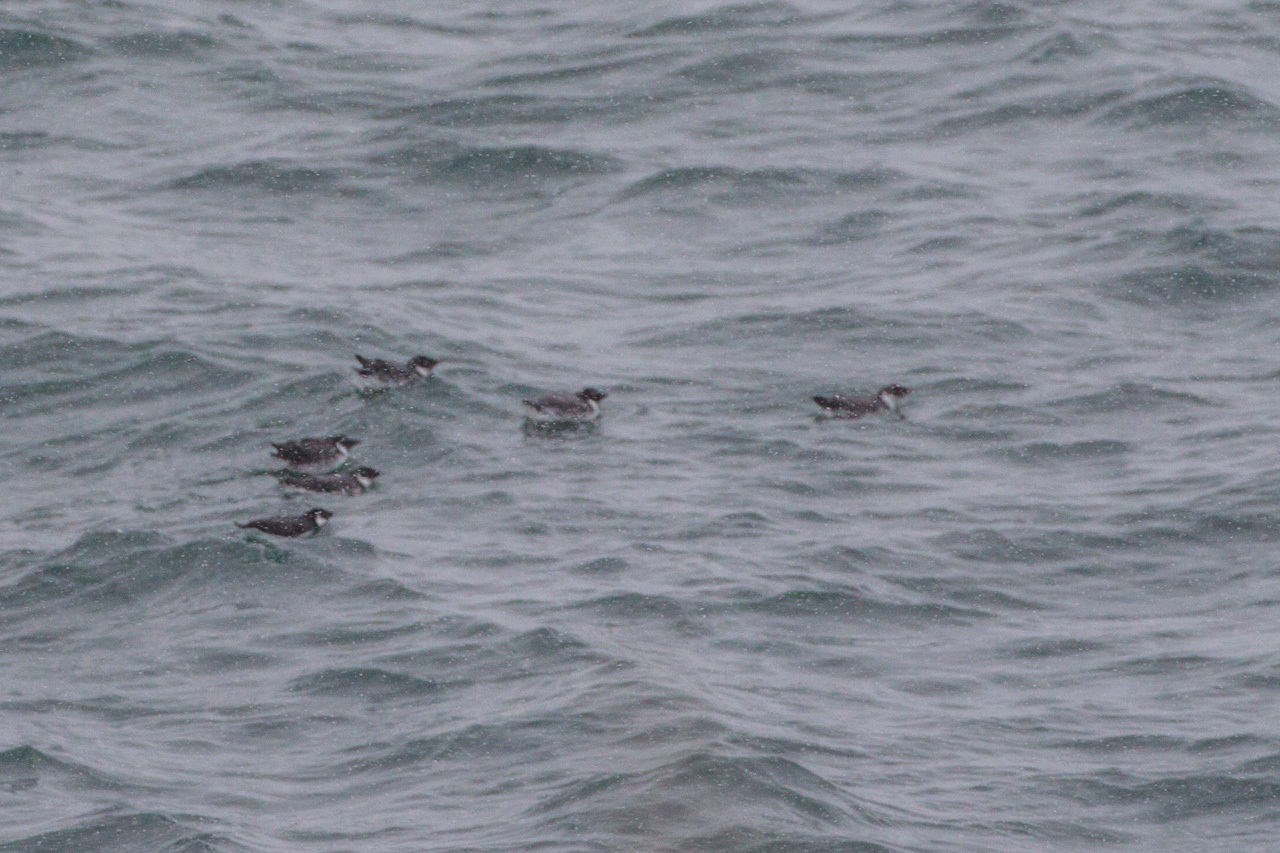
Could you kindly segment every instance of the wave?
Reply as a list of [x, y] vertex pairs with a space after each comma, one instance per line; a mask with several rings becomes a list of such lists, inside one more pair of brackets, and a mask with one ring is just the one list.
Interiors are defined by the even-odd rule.
[[548, 66], [547, 56], [538, 57], [533, 70], [504, 74], [487, 78], [483, 84], [489, 87], [519, 87], [552, 83], [586, 81], [592, 78], [609, 77], [618, 82], [620, 91], [608, 97], [596, 97], [586, 100], [575, 98], [572, 103], [595, 104], [609, 109], [602, 117], [619, 117], [638, 107], [646, 113], [669, 102], [671, 96], [636, 83], [640, 75], [634, 75], [631, 81], [619, 72], [649, 69], [665, 70], [673, 54], [666, 52], [648, 51], [622, 56], [611, 50], [604, 55], [596, 54], [566, 56]]
[[719, 318], [673, 331], [665, 328], [642, 340], [640, 346], [663, 348], [677, 346], [748, 340], [780, 336], [806, 336], [818, 333], [864, 332], [891, 328], [893, 323], [855, 308], [831, 307], [802, 311], [769, 311], [745, 313], [736, 316]]
[[282, 195], [330, 191], [338, 186], [344, 173], [335, 169], [298, 166], [282, 160], [256, 160], [230, 165], [209, 167], [189, 176], [172, 180], [167, 185], [168, 189], [181, 191], [252, 190]]
[[1214, 272], [1198, 264], [1156, 265], [1136, 273], [1125, 273], [1110, 290], [1122, 300], [1144, 305], [1186, 306], [1238, 298], [1274, 290], [1277, 283], [1275, 275], [1260, 273], [1228, 273]]
[[1033, 442], [992, 452], [1015, 463], [1034, 465], [1048, 463], [1076, 463], [1094, 460], [1104, 460], [1111, 463], [1135, 450], [1134, 445], [1125, 441], [1102, 439], [1094, 439], [1066, 443], [1052, 442]]
[[837, 246], [857, 243], [877, 237], [883, 228], [897, 217], [890, 211], [885, 209], [869, 209], [846, 215], [836, 222], [821, 228], [811, 241], [815, 246]]
[[1228, 230], [1181, 226], [1156, 234], [1143, 235], [1149, 252], [1155, 260], [1134, 271], [1120, 275], [1108, 289], [1111, 294], [1123, 300], [1149, 305], [1181, 306], [1236, 299], [1275, 290], [1280, 283], [1280, 232], [1269, 228], [1253, 227]]
[[1037, 128], [1048, 122], [1097, 122], [1136, 131], [1152, 128], [1178, 127], [1268, 131], [1280, 127], [1280, 107], [1226, 81], [1209, 81], [1189, 84], [1175, 84], [1156, 94], [1142, 95], [1129, 88], [1095, 86], [1088, 89], [1072, 90], [1058, 84], [1043, 93], [991, 105], [957, 115], [946, 116], [907, 136], [911, 138], [939, 139], [986, 132], [1009, 125]]
[[[192, 433], [190, 413], [195, 406], [225, 399], [227, 395], [250, 385], [255, 375], [209, 355], [165, 342], [130, 343], [44, 331], [0, 346], [0, 417], [26, 427], [9, 431], [12, 439], [29, 442], [25, 448], [52, 466], [112, 465], [129, 454], [131, 443], [150, 436], [165, 446], [183, 443]], [[57, 417], [61, 412], [94, 411], [94, 420]], [[62, 294], [72, 302], [85, 301]]]
[[656, 108], [665, 99], [641, 97], [603, 97], [599, 98], [503, 94], [463, 99], [447, 99], [423, 105], [400, 107], [384, 111], [380, 118], [403, 121], [412, 120], [425, 126], [466, 127], [487, 127], [491, 126], [565, 124], [582, 121], [612, 121], [635, 120]]
[[450, 36], [473, 36], [482, 35], [482, 31], [466, 27], [442, 25], [407, 16], [385, 13], [368, 11], [356, 13], [334, 15], [329, 20], [341, 26], [368, 26]]
[[922, 347], [937, 346], [943, 341], [976, 349], [990, 347], [1006, 348], [1009, 344], [1033, 338], [1033, 332], [1025, 325], [1014, 320], [977, 313], [930, 314], [919, 310], [908, 316], [894, 312], [874, 312], [851, 306], [829, 306], [794, 310], [776, 308], [746, 311], [694, 324], [641, 331], [635, 345], [642, 347], [708, 346], [757, 348], [761, 340], [809, 340], [834, 338], [842, 348], [854, 348], [865, 354], [865, 347], [904, 346], [918, 352]]
[[664, 169], [632, 183], [617, 194], [616, 199], [622, 201], [651, 197], [665, 200], [674, 197], [687, 197], [691, 203], [704, 204], [710, 202], [730, 206], [766, 204], [782, 198], [800, 198], [878, 189], [903, 180], [908, 176], [895, 170], [875, 167], [846, 172], [799, 168], [746, 169], [723, 166], [689, 166]]
[[[20, 152], [50, 148], [60, 145], [74, 145], [79, 141], [74, 137], [58, 136], [42, 131], [17, 131], [15, 132], [0, 132], [0, 152]], [[32, 230], [36, 225], [35, 220], [31, 220], [11, 211], [2, 211], [0, 215], [0, 226], [16, 229], [21, 226]]]
[[119, 793], [123, 785], [120, 780], [79, 764], [56, 758], [30, 745], [9, 748], [0, 752], [0, 788], [11, 793], [28, 790], [55, 781], [67, 787]]
[[793, 4], [779, 2], [764, 2], [760, 3], [722, 6], [701, 14], [675, 16], [633, 31], [627, 35], [631, 38], [654, 38], [722, 33], [749, 30], [773, 29], [786, 26], [804, 19], [803, 13]]
[[1216, 542], [1273, 543], [1280, 540], [1280, 519], [1274, 514], [1274, 501], [1266, 501], [1266, 505], [1250, 507], [1248, 502], [1231, 501], [1229, 496], [1211, 493], [1178, 505], [1161, 507], [1157, 510], [1119, 514], [1113, 521], [1126, 525], [1132, 538], [1152, 543], [1181, 543], [1185, 545], [1206, 545]]
[[518, 185], [585, 176], [593, 177], [613, 173], [621, 169], [620, 161], [613, 156], [570, 149], [553, 148], [537, 145], [482, 147], [459, 150], [453, 146], [433, 145], [412, 145], [370, 158], [373, 164], [408, 171], [418, 181], [451, 181], [503, 185]]
[[[309, 558], [273, 547], [266, 548], [249, 542], [220, 539], [204, 539], [176, 545], [169, 538], [156, 533], [137, 531], [133, 532], [95, 532], [84, 535], [69, 548], [47, 559], [0, 587], [0, 625], [55, 606], [69, 613], [130, 606], [141, 600], [167, 592], [197, 588], [234, 589], [241, 586], [288, 585], [310, 576], [311, 581], [332, 578], [334, 574]], [[288, 561], [290, 570], [283, 574], [278, 565]]]
[[220, 44], [212, 37], [203, 33], [191, 31], [159, 32], [144, 31], [108, 38], [105, 43], [121, 55], [132, 57], [165, 59], [180, 58], [194, 58], [207, 51], [215, 49]]
[[1149, 412], [1213, 405], [1212, 401], [1190, 393], [1170, 390], [1149, 384], [1128, 382], [1117, 384], [1103, 390], [1049, 401], [1047, 407], [1057, 410], [1063, 410], [1082, 415], [1097, 414], [1110, 414], [1122, 412]]
[[1089, 193], [1081, 198], [1081, 207], [1077, 208], [1076, 215], [1084, 217], [1097, 217], [1120, 213], [1128, 217], [1145, 213], [1207, 214], [1222, 206], [1202, 196], [1139, 190], [1115, 193], [1104, 191]]
[[1091, 56], [1110, 43], [1098, 34], [1084, 34], [1065, 30], [1056, 32], [1039, 40], [1019, 54], [1018, 59], [1032, 65], [1066, 62], [1085, 58]]
[[626, 592], [596, 597], [573, 604], [570, 609], [586, 612], [609, 623], [626, 622], [637, 620], [650, 620], [658, 627], [671, 631], [682, 637], [709, 636], [711, 632], [709, 628], [699, 617], [700, 607], [695, 603], [685, 603], [672, 596]]
[[702, 851], [706, 853], [904, 853], [908, 849], [854, 838], [835, 838], [827, 834], [802, 832], [773, 832], [751, 828], [738, 827], [704, 835], [694, 835], [685, 840], [683, 849]]
[[1022, 6], [997, 0], [953, 1], [923, 7], [924, 17], [931, 19], [912, 26], [905, 23], [897, 29], [886, 27], [873, 27], [868, 30], [826, 37], [826, 43], [838, 46], [867, 46], [884, 49], [920, 50], [934, 48], [967, 47], [978, 46], [987, 47], [1014, 37], [1039, 30], [1040, 25], [1032, 19], [1032, 13]]
[[1059, 92], [1013, 103], [1008, 103], [959, 116], [944, 119], [934, 124], [924, 136], [931, 137], [950, 137], [972, 132], [982, 132], [1008, 124], [1024, 124], [1037, 125], [1046, 121], [1059, 121], [1085, 117], [1121, 98], [1123, 93], [1117, 90], [1098, 92]]
[[1083, 553], [1121, 551], [1131, 544], [1125, 537], [1068, 529], [1037, 529], [1021, 536], [1007, 535], [997, 530], [981, 527], [965, 531], [945, 534], [935, 540], [936, 544], [954, 556], [966, 560], [993, 565], [1050, 564], [1071, 560]]
[[590, 575], [610, 575], [627, 571], [631, 566], [625, 559], [618, 557], [601, 557], [573, 566], [570, 571], [581, 574]]
[[452, 631], [443, 631], [447, 626], [435, 625], [436, 634], [446, 633], [433, 648], [386, 656], [380, 660], [380, 666], [429, 672], [449, 683], [457, 681], [506, 681], [580, 670], [589, 667], [618, 664], [617, 659], [607, 656], [573, 635], [550, 628], [538, 628], [512, 636], [502, 637], [502, 630], [496, 625], [465, 620], [457, 623]]
[[688, 65], [679, 70], [679, 75], [696, 85], [701, 90], [713, 87], [727, 87], [740, 92], [752, 92], [776, 85], [795, 72], [793, 53], [785, 50], [763, 48], [724, 54]]
[[76, 827], [50, 831], [0, 844], [1, 853], [129, 853], [144, 850], [160, 853], [216, 853], [246, 850], [241, 845], [224, 836], [188, 826], [186, 822], [162, 813], [122, 813], [113, 809], [110, 813], [79, 821]]
[[41, 331], [33, 336], [0, 347], [0, 369], [7, 371], [33, 367], [69, 372], [86, 367], [104, 367], [115, 363], [132, 352], [129, 346], [113, 340], [104, 338], [87, 338], [56, 331]]
[[328, 669], [294, 679], [289, 686], [290, 690], [320, 696], [342, 696], [369, 701], [387, 701], [399, 699], [419, 699], [440, 693], [447, 686], [435, 680], [420, 678], [375, 667]]
[[84, 45], [71, 39], [30, 30], [0, 29], [0, 72], [70, 63], [90, 55], [91, 51]]
[[1130, 96], [1100, 116], [1103, 121], [1137, 129], [1184, 126], [1195, 128], [1250, 130], [1272, 130], [1280, 126], [1280, 107], [1254, 94], [1244, 87], [1225, 80], [1205, 78], [1194, 81], [1172, 82], [1157, 86], [1157, 91], [1151, 94]]
[[727, 841], [748, 842], [747, 846], [727, 849], [809, 849], [794, 845], [816, 836], [826, 840], [818, 850], [892, 851], [873, 839], [879, 826], [887, 821], [880, 808], [865, 802], [798, 763], [782, 757], [729, 755], [703, 750], [662, 763], [648, 771], [605, 773], [571, 783], [539, 804], [529, 812], [550, 827], [589, 825], [601, 835], [631, 837], [642, 828], [647, 836], [670, 839], [678, 849], [719, 849]]
[[850, 588], [829, 588], [794, 590], [737, 604], [732, 609], [788, 618], [837, 618], [861, 621], [885, 621], [897, 623], [922, 621], [931, 623], [944, 622], [964, 623], [979, 619], [992, 618], [993, 614], [983, 610], [936, 603], [906, 603], [884, 600]]
[[1117, 779], [1104, 781], [1098, 778], [1079, 779], [1063, 786], [1074, 798], [1091, 805], [1128, 805], [1160, 821], [1178, 821], [1201, 816], [1252, 810], [1280, 801], [1280, 784], [1271, 779], [1211, 773], [1165, 776], [1156, 779], [1140, 780], [1129, 775], [1116, 773]]
[[580, 735], [581, 725], [563, 715], [523, 717], [507, 716], [501, 722], [465, 724], [431, 736], [414, 738], [398, 743], [370, 743], [348, 750], [345, 754], [354, 755], [332, 770], [336, 772], [366, 774], [377, 777], [392, 771], [422, 767], [436, 768], [440, 763], [451, 762], [470, 765], [477, 761], [488, 761], [505, 756], [522, 756], [523, 762], [544, 758], [548, 743], [554, 734], [570, 738]]

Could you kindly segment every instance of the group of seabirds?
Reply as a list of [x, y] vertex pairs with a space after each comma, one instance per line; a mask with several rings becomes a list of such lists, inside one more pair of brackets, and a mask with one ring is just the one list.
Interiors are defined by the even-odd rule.
[[[352, 449], [361, 442], [343, 434], [325, 437], [309, 437], [272, 444], [274, 456], [287, 466], [273, 474], [286, 486], [323, 494], [361, 495], [373, 486], [380, 472], [368, 466], [346, 468]], [[526, 423], [536, 428], [574, 428], [597, 421], [601, 414], [600, 403], [609, 395], [591, 386], [576, 393], [554, 393], [535, 399], [522, 401], [526, 409]], [[903, 418], [898, 405], [912, 390], [901, 385], [892, 384], [882, 388], [873, 396], [813, 396], [813, 400], [827, 417], [853, 419], [884, 412]], [[370, 359], [356, 354], [359, 365], [355, 371], [369, 391], [407, 385], [431, 376], [439, 361], [424, 355], [416, 356], [403, 365], [380, 359]], [[302, 514], [255, 519], [236, 526], [282, 537], [302, 537], [316, 534], [334, 514], [324, 508], [314, 508]]]

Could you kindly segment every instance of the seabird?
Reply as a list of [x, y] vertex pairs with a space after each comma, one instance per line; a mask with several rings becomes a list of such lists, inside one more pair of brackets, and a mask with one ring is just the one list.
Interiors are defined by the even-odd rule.
[[405, 385], [415, 381], [421, 377], [430, 377], [435, 366], [439, 364], [439, 360], [423, 355], [415, 356], [402, 366], [383, 359], [369, 359], [355, 353], [355, 357], [361, 366], [355, 369], [356, 373], [364, 379], [384, 385]]
[[294, 469], [316, 473], [323, 473], [337, 467], [347, 459], [351, 449], [361, 442], [343, 435], [307, 438], [279, 443], [272, 443], [274, 455]]
[[600, 417], [600, 409], [599, 402], [606, 398], [607, 394], [594, 388], [588, 387], [574, 394], [562, 393], [549, 395], [533, 400], [524, 400], [523, 404], [529, 409], [527, 416], [534, 420], [546, 423], [581, 423], [593, 421]]
[[875, 396], [855, 398], [836, 395], [831, 397], [817, 396], [813, 397], [814, 402], [837, 418], [853, 419], [880, 412], [887, 411], [902, 416], [899, 410], [899, 401], [911, 393], [911, 389], [895, 384], [882, 387]]
[[316, 534], [334, 514], [326, 509], [314, 508], [301, 515], [273, 517], [257, 519], [244, 524], [237, 523], [237, 527], [244, 529], [255, 529], [268, 534], [283, 537], [300, 537]]
[[299, 473], [288, 469], [275, 473], [282, 484], [310, 491], [324, 493], [338, 493], [351, 496], [362, 494], [371, 487], [380, 473], [371, 467], [362, 466], [350, 471], [317, 475]]

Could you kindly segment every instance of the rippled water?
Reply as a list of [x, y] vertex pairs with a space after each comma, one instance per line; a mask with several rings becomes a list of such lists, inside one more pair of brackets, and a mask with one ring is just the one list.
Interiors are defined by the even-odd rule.
[[[1271, 851], [1280, 846], [1280, 450], [1280, 206], [1280, 5], [1273, 3], [613, 3], [571, 2], [29, 3], [0, 9], [0, 466], [6, 487], [0, 537], [0, 851], [755, 851], [761, 853], [1083, 850]], [[385, 472], [371, 495], [316, 498], [283, 491], [270, 476], [269, 441], [341, 432], [363, 439], [355, 457]], [[589, 384], [610, 391], [598, 429], [546, 434], [521, 431], [520, 398]], [[818, 421], [811, 394], [871, 391], [894, 380], [915, 387], [903, 420]], [[355, 393], [355, 353], [403, 359], [421, 351], [444, 359], [436, 379], [380, 395]], [[336, 515], [319, 538], [268, 542], [232, 522], [319, 504]]]

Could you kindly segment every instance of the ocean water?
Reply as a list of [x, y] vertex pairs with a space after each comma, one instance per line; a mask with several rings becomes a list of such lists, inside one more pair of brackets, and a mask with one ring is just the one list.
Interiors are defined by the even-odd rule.
[[[1280, 4], [1269, 2], [594, 2], [590, 0], [27, 2], [0, 11], [0, 853], [502, 852], [921, 853], [936, 851], [1276, 851], [1280, 837]], [[354, 457], [384, 473], [364, 497], [297, 495], [270, 478], [269, 441], [342, 432], [362, 439]], [[554, 433], [522, 430], [521, 398], [587, 385], [609, 391], [598, 428]], [[892, 381], [913, 387], [904, 418], [820, 421], [812, 394], [869, 393]], [[353, 355], [443, 358], [435, 379], [369, 396], [353, 385]], [[319, 505], [336, 514], [318, 538], [270, 541], [233, 523]]]

